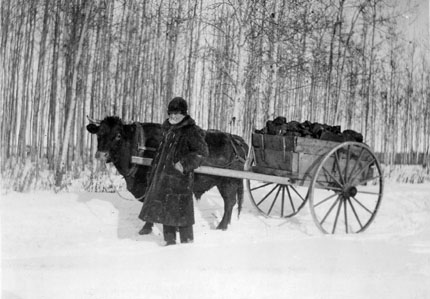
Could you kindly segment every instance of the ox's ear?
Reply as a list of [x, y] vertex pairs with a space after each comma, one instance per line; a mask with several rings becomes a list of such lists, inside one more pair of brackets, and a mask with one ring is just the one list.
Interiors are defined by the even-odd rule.
[[91, 123], [92, 124], [88, 124], [86, 127], [89, 133], [90, 132], [92, 134], [96, 134], [99, 130], [99, 126], [95, 124]]

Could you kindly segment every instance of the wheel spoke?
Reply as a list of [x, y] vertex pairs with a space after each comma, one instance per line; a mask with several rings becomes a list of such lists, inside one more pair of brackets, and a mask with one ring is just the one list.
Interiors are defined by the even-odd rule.
[[336, 230], [337, 225], [337, 221], [339, 218], [340, 210], [342, 207], [342, 200], [339, 199], [339, 204], [337, 206], [336, 218], [334, 219], [333, 228], [332, 232], [331, 232], [333, 235]]
[[337, 179], [338, 178], [335, 178], [325, 167], [321, 168], [323, 169], [325, 173], [329, 175], [335, 182], [339, 187], [341, 187], [344, 185], [340, 183]]
[[375, 159], [372, 159], [372, 160], [365, 164], [365, 166], [360, 169], [357, 174], [355, 174], [353, 178], [352, 177], [350, 181], [353, 181], [359, 176], [366, 170], [367, 170], [370, 165], [375, 162]]
[[282, 186], [282, 196], [281, 211], [281, 217], [284, 217], [284, 208], [285, 192], [285, 186]]
[[328, 216], [331, 212], [339, 200], [340, 198], [340, 196], [338, 196], [336, 200], [332, 205], [324, 217], [320, 223], [322, 225], [325, 221]]
[[333, 225], [332, 234], [336, 233], [335, 232], [336, 226], [337, 228], [337, 223], [339, 216], [342, 204], [342, 200], [339, 200], [338, 208], [336, 214], [335, 221]]
[[336, 167], [338, 171], [341, 184], [344, 185], [344, 183], [345, 183], [343, 178], [341, 168], [340, 170], [340, 165], [339, 160], [338, 153], [337, 150], [334, 154], [335, 161]]
[[348, 233], [348, 224], [347, 211], [347, 207], [346, 200], [343, 201], [344, 205], [344, 214], [345, 228], [345, 232]]
[[329, 190], [334, 191], [339, 191], [339, 192], [343, 190], [341, 187], [336, 187], [324, 185], [322, 183], [318, 182], [315, 182], [320, 185], [320, 188]]
[[303, 203], [305, 200], [293, 186], [290, 186], [290, 187], [299, 197], [302, 201]]
[[287, 192], [291, 206], [292, 206], [294, 212], [295, 214], [295, 208], [291, 194], [288, 186], [286, 186]]
[[353, 167], [351, 171], [347, 181], [350, 181], [353, 173], [354, 173], [356, 168], [357, 168], [358, 164], [360, 164], [360, 161], [364, 151], [364, 147], [363, 149], [362, 147], [359, 155], [355, 162]]
[[357, 190], [357, 193], [367, 194], [374, 195], [379, 195], [379, 193], [377, 192], [365, 191], [361, 190]]
[[326, 189], [328, 190], [341, 192], [343, 189], [344, 188], [337, 187], [333, 187], [331, 186]]
[[355, 216], [355, 217], [359, 224], [361, 229], [363, 228], [363, 226], [360, 220], [353, 204], [352, 203], [352, 202], [349, 197], [347, 200]]
[[314, 182], [317, 184], [322, 188], [326, 188], [327, 186], [322, 183], [324, 182], [318, 181]]
[[342, 191], [342, 188], [340, 187], [334, 187], [332, 186], [328, 187], [328, 186], [323, 184], [323, 182], [319, 181], [314, 182], [320, 186], [320, 188], [327, 189], [335, 191]]
[[371, 181], [381, 178], [381, 176], [377, 176], [375, 177], [369, 178], [364, 180], [357, 183], [357, 185], [363, 185]]
[[261, 201], [257, 203], [257, 207], [258, 206], [264, 201], [269, 197], [267, 196], [271, 196], [270, 195], [277, 187], [277, 185], [275, 185], [270, 192], [266, 194]]
[[352, 197], [354, 200], [356, 202], [365, 210], [371, 214], [373, 214], [373, 212], [371, 211], [366, 207], [359, 201], [354, 197]]
[[348, 172], [349, 164], [351, 156], [351, 152], [350, 145], [348, 145], [347, 149], [347, 153], [346, 164], [344, 174], [344, 181], [345, 183], [348, 179]]
[[258, 189], [263, 188], [267, 186], [273, 184], [271, 183], [266, 183], [257, 187], [255, 187], [249, 190], [253, 191], [258, 190]]
[[279, 194], [282, 187], [283, 186], [277, 185], [278, 189], [274, 199], [268, 211], [267, 215], [270, 215], [271, 212], [275, 203], [277, 200]]
[[314, 207], [316, 207], [327, 201], [336, 196], [339, 196], [337, 195], [339, 194], [335, 193], [330, 196], [315, 204], [314, 203]]

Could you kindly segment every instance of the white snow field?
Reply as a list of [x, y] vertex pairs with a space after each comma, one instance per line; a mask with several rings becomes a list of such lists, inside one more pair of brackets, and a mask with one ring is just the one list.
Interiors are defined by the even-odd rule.
[[271, 219], [261, 216], [246, 197], [240, 218], [234, 217], [228, 231], [214, 230], [222, 215], [222, 200], [216, 189], [209, 191], [195, 205], [196, 223], [194, 227], [195, 243], [164, 247], [159, 224], [151, 235], [141, 236], [137, 233], [143, 223], [137, 218], [142, 203], [124, 199], [114, 193], [61, 192], [37, 191], [21, 193], [3, 191], [0, 199], [1, 217], [1, 285], [3, 299], [48, 299], [169, 298], [401, 298], [430, 298], [430, 184], [408, 184], [386, 183], [383, 200], [375, 220], [364, 233], [348, 235], [323, 235], [317, 228], [306, 205], [298, 215], [286, 220]]

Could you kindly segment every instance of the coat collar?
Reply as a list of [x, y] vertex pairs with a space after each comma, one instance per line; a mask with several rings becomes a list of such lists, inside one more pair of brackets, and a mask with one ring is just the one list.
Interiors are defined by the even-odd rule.
[[174, 130], [189, 126], [191, 126], [195, 125], [195, 121], [188, 115], [186, 115], [180, 123], [174, 125], [170, 124], [169, 120], [167, 118], [162, 125], [162, 129], [167, 131], [168, 130], [172, 129]]

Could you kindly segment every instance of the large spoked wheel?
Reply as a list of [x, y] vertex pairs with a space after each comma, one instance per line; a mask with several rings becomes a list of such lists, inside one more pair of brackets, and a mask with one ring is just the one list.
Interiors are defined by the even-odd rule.
[[376, 157], [369, 148], [365, 144], [354, 142], [346, 142], [337, 146], [325, 155], [317, 168], [309, 188], [309, 204], [311, 213], [317, 226], [322, 232], [331, 234], [338, 233], [357, 233], [365, 231], [374, 219], [380, 205], [383, 193], [383, 177], [380, 165]]
[[[265, 182], [247, 179], [245, 179], [245, 191], [253, 204], [260, 213], [267, 217], [276, 218], [286, 218], [291, 217], [298, 213], [305, 204], [306, 202], [307, 188], [270, 182]], [[250, 171], [254, 163], [253, 151], [249, 151], [248, 158], [245, 164], [245, 170]]]

